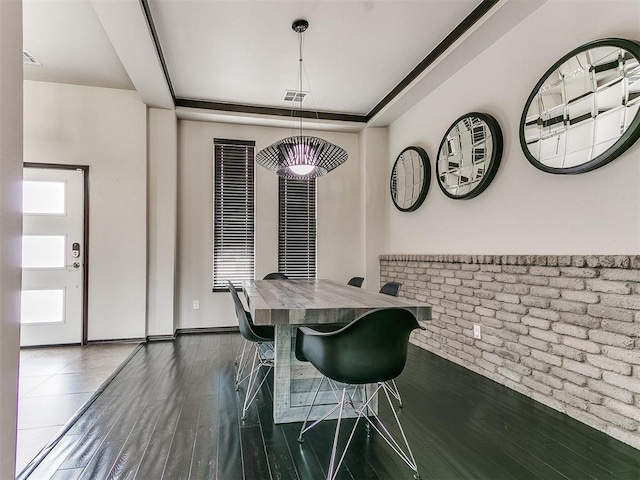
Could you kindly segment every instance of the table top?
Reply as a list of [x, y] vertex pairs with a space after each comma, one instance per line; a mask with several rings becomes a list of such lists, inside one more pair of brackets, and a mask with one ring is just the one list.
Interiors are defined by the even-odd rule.
[[255, 325], [312, 325], [332, 323], [348, 323], [360, 315], [377, 308], [400, 307], [410, 310], [419, 321], [431, 320], [431, 307], [426, 304], [404, 298], [391, 296], [330, 280], [315, 279], [293, 280], [249, 280], [243, 282], [243, 290]]

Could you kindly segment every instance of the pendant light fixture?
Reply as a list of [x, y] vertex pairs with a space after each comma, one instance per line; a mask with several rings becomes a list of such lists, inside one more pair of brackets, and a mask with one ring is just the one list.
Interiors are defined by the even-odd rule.
[[[345, 150], [321, 138], [303, 135], [302, 104], [302, 98], [299, 98], [299, 135], [285, 138], [273, 144], [258, 152], [256, 156], [257, 163], [281, 177], [297, 179], [306, 179], [315, 178], [326, 174], [346, 161], [349, 156]], [[303, 19], [293, 21], [292, 28], [299, 36], [299, 87], [298, 92], [302, 92], [303, 75], [302, 34], [307, 30], [309, 23]]]

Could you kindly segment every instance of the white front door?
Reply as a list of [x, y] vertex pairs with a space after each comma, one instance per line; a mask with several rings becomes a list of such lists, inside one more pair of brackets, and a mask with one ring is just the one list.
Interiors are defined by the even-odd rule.
[[41, 168], [25, 167], [24, 171], [23, 196], [23, 268], [21, 322], [21, 346], [82, 343], [83, 329], [84, 242], [84, 173], [83, 169]]

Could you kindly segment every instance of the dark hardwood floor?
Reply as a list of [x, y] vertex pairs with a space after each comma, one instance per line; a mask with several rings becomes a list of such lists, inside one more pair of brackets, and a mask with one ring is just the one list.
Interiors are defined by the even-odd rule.
[[[188, 479], [248, 480], [277, 479], [321, 480], [326, 474], [335, 422], [325, 422], [307, 433], [303, 445], [297, 442], [300, 424], [273, 425], [271, 384], [267, 381], [245, 421], [240, 421], [241, 395], [233, 387], [233, 358], [241, 337], [236, 334], [193, 334], [179, 336], [175, 342], [148, 343], [137, 352], [103, 392], [27, 477], [32, 480], [111, 479], [169, 480]], [[424, 479], [627, 479], [640, 479], [640, 452], [545, 406], [434, 355], [412, 346], [407, 367], [397, 381], [405, 406], [399, 413]], [[412, 472], [375, 434], [368, 437], [360, 427], [337, 478], [359, 480], [412, 478]], [[381, 409], [381, 416], [390, 416], [389, 410]]]

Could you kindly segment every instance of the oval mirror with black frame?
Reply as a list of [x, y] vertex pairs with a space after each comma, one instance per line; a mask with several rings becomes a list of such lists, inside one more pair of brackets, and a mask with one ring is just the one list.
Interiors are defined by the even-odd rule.
[[503, 138], [499, 124], [492, 116], [482, 113], [474, 112], [463, 115], [454, 122], [445, 135], [440, 145], [436, 162], [436, 167], [438, 183], [444, 194], [453, 199], [470, 199], [482, 193], [492, 181], [498, 169], [501, 160], [503, 148]]
[[640, 42], [614, 38], [594, 41], [581, 46], [567, 54], [552, 66], [535, 86], [527, 101], [522, 114], [519, 133], [522, 149], [529, 162], [539, 169], [553, 174], [575, 174], [590, 171], [609, 163], [629, 148], [640, 136]]
[[415, 146], [411, 146], [406, 148], [398, 155], [393, 166], [390, 182], [390, 186], [391, 196], [394, 204], [398, 210], [405, 212], [410, 212], [415, 210], [421, 206], [427, 194], [429, 188], [431, 177], [430, 162], [427, 153], [423, 148]]

